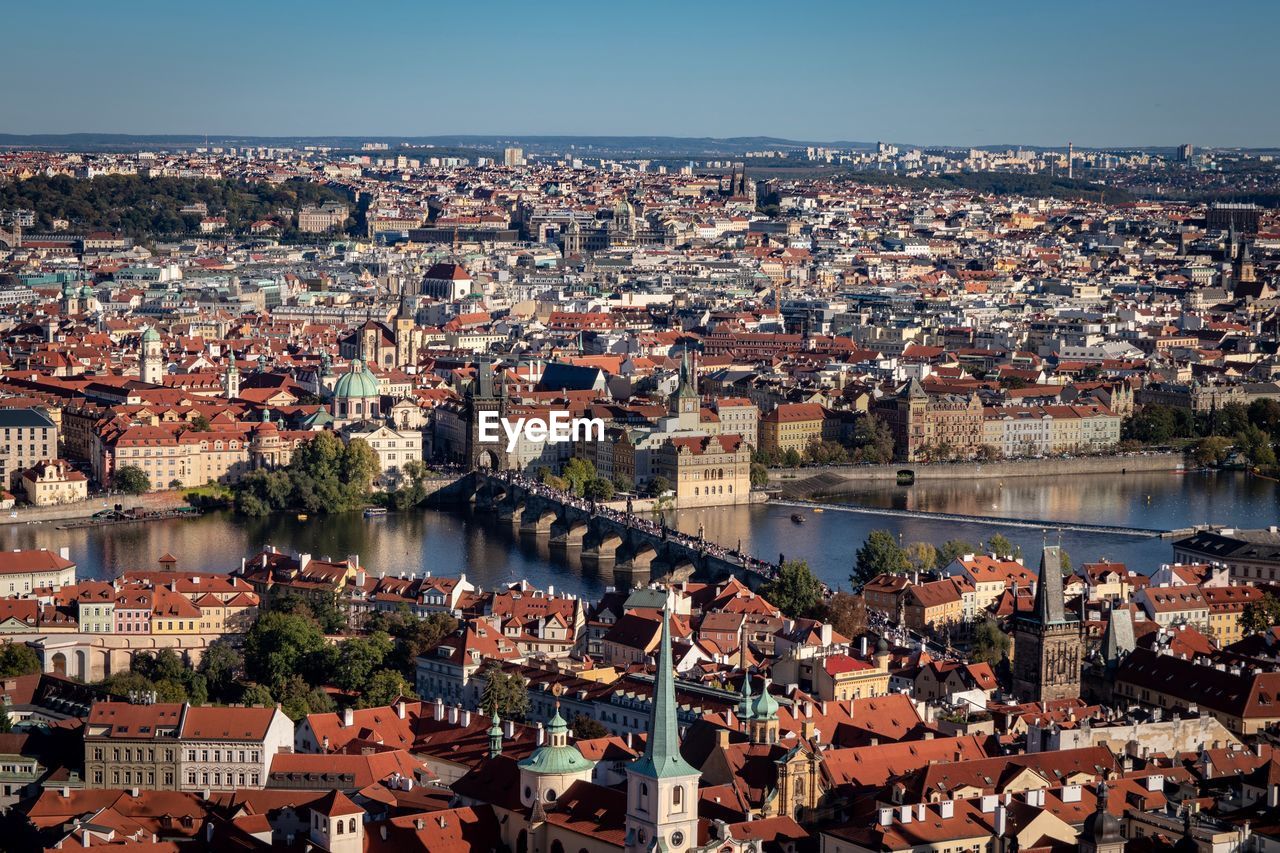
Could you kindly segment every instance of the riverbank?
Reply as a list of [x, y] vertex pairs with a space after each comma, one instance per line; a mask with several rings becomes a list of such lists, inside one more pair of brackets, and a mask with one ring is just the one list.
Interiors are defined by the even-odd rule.
[[17, 525], [88, 519], [96, 513], [118, 506], [123, 510], [139, 509], [154, 510], [170, 510], [188, 505], [181, 491], [151, 492], [140, 496], [120, 494], [96, 497], [77, 503], [43, 507], [24, 507], [0, 513], [0, 525]]
[[1183, 470], [1186, 461], [1181, 453], [1149, 453], [1111, 456], [948, 463], [900, 463], [896, 464], [831, 466], [785, 469], [769, 469], [769, 486], [780, 491], [780, 497], [789, 500], [809, 500], [843, 493], [867, 483], [897, 482], [900, 472], [910, 471], [915, 481], [955, 481], [1035, 477], [1050, 478], [1088, 474], [1121, 475], [1133, 472], [1165, 472]]

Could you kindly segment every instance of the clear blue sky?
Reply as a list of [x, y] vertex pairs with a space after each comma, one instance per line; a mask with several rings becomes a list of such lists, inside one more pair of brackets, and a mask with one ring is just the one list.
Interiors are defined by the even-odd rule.
[[808, 140], [887, 140], [934, 144], [1066, 144], [1105, 146], [1174, 144], [1280, 146], [1280, 120], [1273, 53], [1280, 22], [1280, 3], [1111, 0], [1107, 2], [799, 2], [616, 0], [351, 2], [270, 0], [62, 2], [6, 4], [4, 50], [0, 52], [0, 133], [89, 132], [302, 135], [560, 134], [718, 136], [765, 135]]

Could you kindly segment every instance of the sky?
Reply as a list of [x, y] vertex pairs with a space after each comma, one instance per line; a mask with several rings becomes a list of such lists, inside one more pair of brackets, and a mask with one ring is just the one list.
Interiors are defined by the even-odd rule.
[[877, 2], [673, 0], [512, 2], [222, 0], [195, 4], [182, 0], [10, 2], [2, 13], [8, 36], [0, 60], [0, 133], [86, 132], [274, 135], [427, 136], [440, 134], [563, 135], [770, 136], [809, 141], [888, 141], [932, 145], [1002, 144], [1104, 146], [1171, 145], [1280, 146], [1280, 96], [1271, 57], [1280, 14], [1276, 0], [1047, 2]]

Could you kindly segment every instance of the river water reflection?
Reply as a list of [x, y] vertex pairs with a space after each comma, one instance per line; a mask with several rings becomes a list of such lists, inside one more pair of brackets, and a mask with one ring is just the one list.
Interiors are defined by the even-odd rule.
[[[521, 579], [594, 598], [612, 583], [612, 578], [542, 540], [514, 535], [508, 525], [489, 517], [435, 510], [367, 519], [358, 513], [300, 521], [289, 515], [244, 520], [219, 511], [195, 520], [171, 520], [61, 531], [52, 524], [0, 526], [0, 547], [68, 549], [85, 577], [110, 578], [129, 568], [155, 568], [159, 557], [170, 552], [184, 569], [228, 571], [265, 545], [336, 558], [357, 553], [369, 571], [392, 573], [429, 571], [440, 576], [465, 573], [475, 584], [487, 588]], [[1188, 474], [1146, 473], [996, 480], [923, 482], [911, 487], [880, 485], [861, 487], [830, 501], [835, 504], [1140, 527], [1174, 529], [1212, 521], [1252, 528], [1277, 524], [1277, 483], [1238, 472]], [[874, 515], [832, 507], [819, 514], [805, 509], [806, 524], [792, 523], [793, 506], [757, 505], [682, 511], [669, 519], [685, 532], [696, 533], [701, 525], [707, 538], [775, 560], [779, 554], [808, 560], [816, 573], [831, 585], [845, 585], [856, 550], [871, 529], [888, 529], [907, 542], [956, 538], [978, 542], [999, 531], [1031, 553], [1044, 538], [1039, 529], [988, 523], [943, 522], [919, 517]], [[1171, 558], [1170, 541], [1161, 538], [1064, 531], [1061, 542], [1076, 562], [1104, 557], [1149, 572]]]

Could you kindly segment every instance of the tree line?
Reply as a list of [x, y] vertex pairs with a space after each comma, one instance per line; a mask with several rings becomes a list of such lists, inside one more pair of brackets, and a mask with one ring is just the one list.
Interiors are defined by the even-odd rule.
[[326, 186], [299, 178], [276, 185], [227, 179], [155, 178], [124, 175], [104, 175], [85, 180], [58, 175], [50, 177], [40, 176], [0, 184], [0, 209], [28, 208], [36, 212], [36, 231], [51, 231], [55, 219], [68, 220], [73, 231], [108, 230], [138, 239], [152, 236], [198, 232], [202, 214], [181, 212], [186, 206], [204, 202], [210, 215], [226, 217], [229, 232], [245, 232], [254, 221], [281, 218], [284, 233], [294, 232], [290, 217], [276, 217], [279, 211], [294, 211], [300, 206], [334, 202], [349, 203], [348, 197]]

